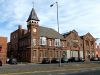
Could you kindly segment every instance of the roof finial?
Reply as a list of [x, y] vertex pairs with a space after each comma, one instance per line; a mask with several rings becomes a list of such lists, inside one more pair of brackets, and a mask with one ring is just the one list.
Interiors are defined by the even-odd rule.
[[33, 5], [33, 9], [34, 7], [34, 1], [32, 3]]

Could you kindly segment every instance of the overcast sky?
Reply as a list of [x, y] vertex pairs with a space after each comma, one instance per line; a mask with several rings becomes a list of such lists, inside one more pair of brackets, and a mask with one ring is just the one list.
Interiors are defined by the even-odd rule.
[[9, 41], [10, 33], [17, 29], [18, 27], [18, 25], [22, 25], [25, 29], [27, 28], [27, 24], [26, 21], [28, 17], [33, 6], [32, 2], [34, 1], [34, 7], [38, 16], [40, 20], [40, 23], [39, 23], [41, 26], [55, 28], [53, 29], [57, 30], [56, 15], [56, 5], [55, 5], [52, 7], [49, 6], [56, 1], [58, 1], [59, 5], [59, 17], [60, 29], [60, 33], [65, 33], [71, 30], [75, 29], [79, 34], [79, 35], [83, 35], [89, 32], [96, 38], [100, 38], [100, 0], [0, 0], [0, 36], [4, 36], [8, 37], [8, 41]]

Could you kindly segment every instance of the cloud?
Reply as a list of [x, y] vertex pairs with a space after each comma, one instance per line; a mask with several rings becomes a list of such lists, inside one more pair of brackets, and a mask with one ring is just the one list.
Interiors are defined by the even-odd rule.
[[[95, 37], [100, 37], [99, 33], [100, 23], [100, 5], [100, 1], [98, 0], [58, 0], [59, 6], [59, 15], [60, 31], [62, 33], [67, 32], [74, 29], [78, 31], [80, 35], [83, 35], [89, 32]], [[10, 33], [17, 29], [19, 24], [24, 26], [23, 27], [23, 28], [27, 28], [27, 24], [26, 21], [28, 17], [32, 7], [33, 6], [32, 3], [33, 0], [0, 0], [0, 10], [3, 10], [1, 11], [0, 12], [0, 33], [1, 31], [0, 35], [4, 35], [8, 37], [9, 40], [10, 34]], [[56, 5], [54, 5], [51, 9], [50, 4], [51, 4], [55, 2], [57, 0], [37, 0], [35, 1], [34, 2], [34, 7], [40, 20], [40, 25], [43, 26], [54, 28], [56, 30], [57, 30], [56, 15]]]

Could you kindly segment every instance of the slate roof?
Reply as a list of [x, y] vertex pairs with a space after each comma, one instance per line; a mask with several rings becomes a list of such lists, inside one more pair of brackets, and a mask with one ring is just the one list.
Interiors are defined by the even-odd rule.
[[27, 20], [27, 22], [31, 20], [40, 21], [37, 16], [36, 12], [35, 11], [33, 7], [32, 9], [29, 16]]
[[58, 38], [63, 39], [63, 35], [60, 34], [56, 31], [54, 29], [45, 27], [39, 26], [39, 36], [43, 36], [49, 38]]
[[72, 31], [67, 32], [62, 35], [65, 37], [66, 37], [72, 33], [73, 32], [77, 34], [78, 34], [76, 30], [72, 30]]

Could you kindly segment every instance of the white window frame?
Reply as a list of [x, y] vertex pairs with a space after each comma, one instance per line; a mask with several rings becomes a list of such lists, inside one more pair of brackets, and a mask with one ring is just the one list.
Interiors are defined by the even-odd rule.
[[40, 45], [47, 45], [47, 42], [46, 37], [40, 37]]
[[55, 39], [55, 45], [56, 47], [60, 47], [61, 45], [60, 39]]

